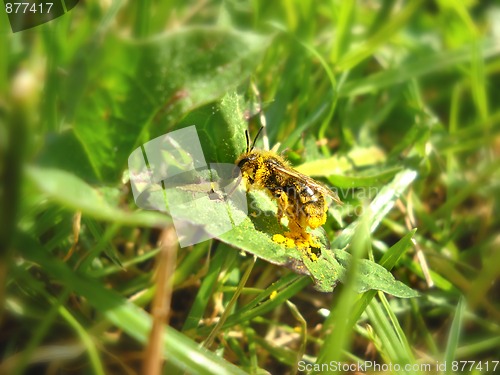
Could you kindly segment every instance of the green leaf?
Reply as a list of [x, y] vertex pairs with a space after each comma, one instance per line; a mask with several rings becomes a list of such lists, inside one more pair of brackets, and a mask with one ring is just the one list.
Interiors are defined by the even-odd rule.
[[[380, 167], [376, 165], [385, 161], [386, 157], [380, 148], [372, 146], [373, 147], [360, 147], [354, 148], [346, 155], [335, 155], [331, 157], [323, 159], [315, 160], [301, 164], [295, 168], [300, 172], [310, 176], [322, 177], [326, 177], [331, 184], [338, 188], [343, 189], [372, 186], [381, 186], [386, 184], [394, 177], [397, 172], [401, 171], [402, 167]], [[353, 170], [353, 166], [357, 168], [370, 166], [370, 164], [375, 166], [365, 171], [356, 171], [354, 175], [349, 175], [346, 171]]]
[[209, 162], [218, 162], [233, 163], [240, 154], [244, 151], [246, 143], [245, 138], [245, 131], [248, 125], [244, 118], [244, 110], [246, 106], [241, 96], [234, 91], [225, 94], [224, 97], [215, 104], [211, 103], [200, 108], [192, 111], [179, 123], [179, 127], [188, 126], [195, 124], [200, 141], [203, 148], [205, 159]]
[[395, 244], [385, 253], [380, 261], [380, 265], [387, 269], [387, 270], [391, 270], [395, 265], [399, 259], [407, 249], [411, 246], [412, 242], [412, 238], [418, 229], [414, 229], [408, 233], [400, 240]]
[[385, 153], [378, 147], [373, 146], [371, 147], [362, 147], [354, 148], [346, 155], [335, 155], [329, 158], [316, 160], [305, 163], [298, 166], [295, 168], [300, 172], [312, 176], [328, 176], [337, 173], [341, 173], [352, 168], [354, 166], [361, 167], [383, 162], [385, 161]]
[[[359, 270], [358, 283], [356, 288], [359, 293], [372, 289], [376, 289], [402, 298], [410, 298], [418, 296], [420, 294], [399, 281], [395, 280], [393, 275], [382, 266], [369, 260], [364, 259], [359, 262]], [[345, 271], [348, 269], [351, 261], [351, 256], [348, 252], [340, 250], [334, 250], [335, 259]], [[340, 274], [340, 280], [342, 283], [344, 274]]]
[[[350, 263], [350, 254], [340, 249], [330, 250], [329, 242], [324, 231], [320, 228], [312, 232], [321, 244], [320, 252], [317, 260], [313, 260], [305, 251], [294, 248], [288, 248], [273, 241], [272, 235], [285, 232], [286, 228], [280, 225], [276, 218], [276, 206], [263, 192], [257, 191], [249, 194], [249, 203], [250, 211], [248, 216], [242, 219], [241, 223], [229, 231], [222, 234], [218, 233], [219, 228], [214, 228], [213, 235], [228, 244], [252, 254], [271, 263], [287, 267], [297, 273], [311, 276], [317, 289], [324, 292], [329, 292], [333, 290], [338, 282], [343, 282]], [[359, 267], [359, 278], [355, 288], [360, 293], [370, 289], [380, 290], [402, 298], [416, 297], [418, 293], [412, 290], [394, 278], [385, 268], [369, 260], [361, 260]], [[402, 190], [411, 182], [415, 175], [413, 171], [403, 171], [395, 180], [385, 187], [371, 205], [372, 209], [378, 209], [377, 213], [370, 216], [369, 224], [372, 231], [392, 206]], [[186, 218], [197, 223], [210, 231], [211, 227], [205, 226], [207, 222], [213, 223], [213, 216], [207, 213], [204, 205], [200, 205], [199, 212], [190, 212]], [[242, 215], [229, 200], [229, 211]], [[355, 227], [348, 227], [349, 233]], [[340, 239], [351, 238], [346, 235]]]
[[[96, 175], [103, 180], [116, 180], [126, 163], [128, 156], [135, 147], [164, 133], [187, 112], [218, 99], [248, 77], [255, 67], [269, 40], [254, 33], [245, 33], [216, 27], [197, 27], [177, 31], [140, 42], [113, 37], [106, 40], [101, 51], [102, 55], [95, 66], [90, 66], [88, 90], [82, 95], [85, 99], [77, 106], [74, 118], [75, 132], [87, 153]], [[82, 74], [79, 70], [72, 74]]]
[[[250, 192], [249, 197], [249, 209], [248, 216], [236, 206], [229, 194], [228, 199], [212, 200], [204, 190], [188, 191], [181, 189], [171, 189], [169, 200], [177, 202], [193, 202], [189, 206], [189, 210], [181, 210], [176, 213], [176, 219], [183, 219], [198, 225], [211, 235], [230, 245], [243, 250], [271, 263], [287, 267], [300, 274], [311, 275], [317, 289], [326, 292], [332, 291], [338, 282], [343, 282], [350, 263], [350, 255], [343, 250], [349, 243], [358, 221], [344, 230], [341, 236], [336, 239], [337, 248], [331, 252], [329, 241], [323, 229], [319, 228], [311, 233], [319, 240], [320, 246], [317, 260], [313, 260], [306, 251], [295, 248], [288, 248], [271, 240], [274, 234], [282, 234], [287, 230], [276, 219], [276, 206], [267, 195], [260, 191]], [[360, 271], [356, 291], [361, 292], [371, 289], [377, 289], [403, 298], [414, 297], [418, 294], [396, 280], [387, 270], [373, 262], [366, 260], [362, 260], [359, 267]], [[372, 232], [393, 206], [394, 202], [417, 175], [414, 171], [405, 170], [399, 173], [394, 180], [383, 188], [370, 206], [371, 213], [368, 223]], [[220, 213], [227, 213], [233, 226], [232, 230], [227, 231], [227, 220], [214, 220], [214, 216]]]
[[[277, 243], [272, 240], [273, 234], [284, 234], [288, 229], [279, 224], [276, 215], [276, 205], [263, 192], [257, 191], [252, 191], [249, 195], [249, 215], [237, 226], [230, 231], [218, 236], [221, 241], [254, 255], [271, 263], [287, 267], [300, 274], [309, 274], [309, 272], [305, 267], [303, 262], [307, 255], [295, 249], [291, 249]], [[327, 239], [323, 230], [317, 230], [313, 232], [319, 239], [323, 247], [328, 246]]]
[[37, 159], [37, 165], [46, 168], [55, 168], [67, 171], [72, 173], [88, 182], [93, 181], [97, 181], [97, 177], [93, 168], [90, 162], [89, 156], [84, 149], [80, 141], [75, 135], [73, 129], [56, 134], [51, 134], [46, 137], [45, 145]]
[[396, 174], [402, 170], [402, 167], [388, 167], [382, 169], [378, 168], [375, 172], [371, 170], [357, 173], [356, 175], [343, 175], [333, 174], [328, 176], [328, 181], [334, 186], [340, 189], [349, 189], [367, 187], [376, 187], [385, 186]]
[[[384, 255], [380, 261], [380, 265], [384, 267], [389, 272], [394, 266], [403, 253], [406, 252], [411, 245], [412, 244], [411, 240], [416, 231], [416, 228], [407, 234], [400, 240], [389, 249]], [[349, 325], [354, 324], [365, 310], [373, 298], [376, 294], [375, 290], [363, 294], [354, 307], [351, 314], [349, 318]]]
[[[446, 350], [444, 354], [444, 361], [452, 361], [457, 358], [456, 353], [462, 331], [462, 328], [464, 321], [466, 306], [466, 302], [464, 297], [461, 297], [458, 303], [457, 307], [455, 311], [455, 315], [450, 329]], [[448, 373], [452, 373], [450, 370]]]
[[96, 219], [108, 221], [124, 225], [158, 227], [162, 227], [168, 224], [169, 220], [166, 216], [156, 212], [149, 212], [141, 211], [129, 212], [109, 204], [99, 192], [74, 175], [67, 172], [55, 169], [45, 169], [34, 167], [30, 167], [26, 169], [28, 179], [43, 193], [51, 200], [70, 210], [81, 211], [83, 215], [87, 215]]

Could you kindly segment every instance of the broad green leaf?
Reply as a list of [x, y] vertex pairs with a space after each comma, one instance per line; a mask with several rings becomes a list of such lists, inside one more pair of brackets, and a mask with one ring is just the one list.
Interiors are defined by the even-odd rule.
[[90, 159], [79, 139], [76, 137], [73, 128], [58, 134], [49, 134], [46, 138], [45, 145], [37, 159], [37, 165], [41, 167], [50, 168], [55, 168], [70, 172], [88, 182], [94, 182], [98, 180], [95, 171], [90, 163]]
[[[218, 236], [221, 241], [243, 250], [271, 263], [287, 267], [292, 269], [299, 274], [309, 274], [308, 270], [304, 267], [303, 261], [308, 255], [295, 249], [291, 249], [277, 243], [272, 240], [273, 234], [283, 234], [288, 229], [279, 224], [276, 215], [276, 205], [262, 192], [256, 191], [249, 194], [249, 215], [237, 226], [230, 231]], [[317, 236], [323, 247], [330, 246], [323, 230], [317, 230], [313, 232]]]
[[[288, 267], [300, 274], [311, 275], [317, 289], [326, 292], [332, 291], [338, 282], [343, 281], [350, 263], [350, 255], [343, 250], [349, 243], [356, 226], [357, 221], [343, 231], [342, 235], [336, 239], [336, 243], [341, 245], [330, 251], [329, 241], [323, 229], [319, 228], [312, 233], [318, 239], [321, 246], [317, 255], [318, 259], [314, 261], [306, 251], [294, 248], [288, 248], [271, 240], [273, 235], [286, 233], [286, 228], [276, 220], [276, 205], [263, 192], [257, 191], [249, 194], [249, 211], [247, 215], [238, 208], [229, 195], [224, 199], [210, 199], [207, 186], [206, 191], [201, 190], [197, 191], [180, 189], [170, 190], [169, 194], [177, 195], [168, 199], [178, 202], [188, 201], [197, 203], [189, 205], [190, 209], [177, 211], [176, 219], [183, 219], [198, 225], [211, 235], [230, 245], [243, 250], [271, 263]], [[377, 289], [404, 298], [419, 295], [396, 280], [387, 270], [373, 262], [363, 259], [360, 263], [359, 279], [356, 286], [358, 293], [371, 289]], [[374, 230], [380, 221], [389, 211], [398, 197], [417, 175], [414, 171], [404, 171], [399, 173], [393, 181], [383, 188], [370, 206], [370, 210], [375, 213], [369, 217], [370, 231]], [[235, 223], [232, 230], [227, 231], [227, 220], [215, 220], [218, 213], [229, 214], [230, 222]]]
[[390, 181], [396, 174], [402, 170], [402, 167], [390, 167], [382, 169], [377, 168], [377, 171], [366, 171], [358, 173], [354, 176], [334, 174], [327, 177], [328, 181], [334, 186], [340, 189], [348, 189], [366, 187], [382, 187]]
[[329, 158], [316, 160], [305, 163], [298, 166], [295, 169], [302, 173], [312, 176], [329, 176], [333, 174], [338, 174], [350, 169], [354, 166], [359, 167], [385, 162], [385, 154], [380, 148], [373, 146], [366, 148], [355, 148], [346, 155], [336, 155]]
[[246, 144], [245, 137], [245, 131], [248, 125], [244, 118], [244, 112], [246, 105], [241, 96], [232, 91], [225, 94], [223, 98], [216, 103], [211, 103], [202, 107], [192, 111], [179, 123], [179, 127], [187, 126], [195, 124], [203, 148], [205, 159], [209, 162], [218, 162], [233, 163], [236, 159], [245, 149]]
[[[387, 251], [381, 259], [379, 264], [384, 267], [389, 272], [394, 266], [403, 253], [407, 251], [412, 244], [411, 240], [416, 231], [416, 228], [407, 234]], [[356, 304], [349, 319], [349, 325], [354, 324], [359, 318], [371, 301], [376, 294], [375, 290], [370, 291], [370, 292], [363, 294]]]
[[[116, 37], [109, 37], [104, 44], [98, 62], [89, 68], [88, 88], [74, 115], [75, 132], [87, 153], [96, 175], [103, 180], [116, 180], [125, 165], [130, 152], [139, 145], [166, 132], [185, 114], [198, 107], [216, 100], [235, 87], [251, 74], [269, 40], [256, 34], [211, 27], [197, 27], [177, 31], [140, 42]], [[82, 74], [79, 70], [72, 74]]]
[[[332, 291], [339, 281], [344, 281], [346, 270], [350, 264], [350, 255], [344, 250], [348, 245], [357, 225], [357, 221], [343, 231], [342, 235], [337, 238], [334, 250], [330, 250], [329, 240], [321, 227], [312, 232], [321, 245], [315, 256], [319, 259], [313, 259], [304, 249], [289, 248], [272, 240], [274, 234], [283, 234], [288, 230], [276, 220], [276, 205], [267, 195], [260, 191], [249, 193], [248, 215], [244, 210], [246, 202], [240, 200], [245, 197], [243, 191], [226, 188], [225, 195], [221, 189], [227, 177], [212, 175], [211, 171], [209, 176], [199, 172], [197, 178], [190, 176], [189, 181], [215, 181], [215, 184], [201, 183], [169, 187], [166, 192], [169, 201], [179, 206], [172, 213], [175, 221], [186, 221], [197, 226], [213, 238], [217, 238], [230, 245], [243, 250], [271, 263], [288, 267], [300, 274], [311, 275], [317, 289], [326, 292]], [[418, 295], [403, 284], [395, 281], [392, 275], [382, 267], [370, 261], [364, 260], [360, 262], [359, 282], [356, 286], [358, 293], [371, 289], [376, 289], [401, 297], [410, 297]], [[417, 175], [414, 171], [404, 170], [382, 189], [369, 208], [373, 214], [369, 216], [368, 223], [372, 232], [392, 207], [395, 201]], [[229, 177], [232, 183], [237, 183], [232, 176]]]
[[83, 215], [87, 215], [96, 219], [114, 222], [118, 224], [143, 226], [160, 227], [167, 225], [170, 220], [164, 215], [154, 212], [139, 211], [129, 212], [109, 204], [99, 192], [74, 175], [64, 171], [53, 169], [43, 169], [35, 167], [31, 167], [26, 170], [28, 179], [43, 193], [51, 200], [70, 210], [81, 211]]
[[[287, 229], [278, 223], [276, 216], [276, 205], [263, 192], [257, 191], [249, 193], [249, 213], [246, 217], [229, 201], [221, 204], [221, 211], [231, 212], [236, 221], [243, 220], [230, 231], [220, 234], [220, 228], [212, 226], [214, 220], [213, 213], [207, 212], [204, 205], [199, 205], [196, 212], [189, 212], [186, 216], [191, 222], [195, 222], [206, 230], [214, 230], [213, 234], [222, 241], [228, 244], [252, 254], [271, 263], [287, 267], [300, 274], [311, 275], [317, 289], [326, 292], [332, 291], [338, 282], [343, 281], [350, 263], [350, 254], [339, 248], [331, 250], [328, 239], [324, 231], [320, 228], [313, 232], [321, 244], [317, 260], [312, 260], [309, 254], [302, 250], [291, 248], [275, 243], [272, 239], [274, 234], [283, 234]], [[381, 290], [399, 297], [406, 298], [419, 295], [403, 284], [397, 281], [387, 270], [373, 262], [366, 260], [360, 260], [358, 283], [355, 288], [359, 293], [371, 289]], [[412, 181], [410, 174], [406, 179], [396, 178], [394, 182], [395, 186], [390, 185], [382, 190], [380, 196], [372, 202], [373, 209], [377, 208], [381, 214], [385, 215], [399, 195], [399, 190]], [[381, 219], [380, 214], [371, 215], [369, 224], [372, 231]], [[205, 224], [211, 222], [211, 227]]]
[[[418, 293], [399, 281], [395, 280], [393, 275], [382, 266], [369, 260], [364, 259], [359, 262], [359, 270], [358, 283], [356, 289], [360, 292], [364, 292], [371, 289], [381, 290], [381, 291], [403, 298], [409, 298], [418, 296]], [[333, 253], [336, 257], [329, 262], [337, 261], [345, 273], [348, 268], [351, 261], [351, 256], [348, 252], [341, 250], [334, 250]], [[342, 283], [343, 281], [344, 274], [340, 274], [339, 278]]]
[[326, 177], [331, 184], [338, 188], [343, 189], [371, 186], [380, 186], [385, 184], [391, 180], [402, 168], [400, 167], [380, 167], [376, 166], [366, 170], [357, 172], [352, 176], [345, 173], [356, 167], [365, 167], [385, 162], [386, 158], [384, 153], [379, 147], [354, 148], [346, 155], [335, 155], [328, 158], [310, 161], [297, 166], [295, 169], [307, 175], [317, 177]]

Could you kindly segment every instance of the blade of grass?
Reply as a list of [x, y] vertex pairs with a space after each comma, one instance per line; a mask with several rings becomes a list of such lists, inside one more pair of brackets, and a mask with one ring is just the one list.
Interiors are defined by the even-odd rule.
[[421, 6], [423, 1], [421, 0], [416, 0], [411, 2], [407, 3], [406, 7], [386, 23], [377, 33], [366, 40], [360, 46], [346, 54], [341, 59], [338, 64], [338, 68], [341, 70], [347, 70], [351, 69], [365, 59], [372, 55], [379, 46], [391, 39], [396, 32], [401, 29]]
[[246, 283], [247, 282], [257, 258], [254, 256], [252, 261], [248, 266], [240, 281], [236, 290], [233, 294], [222, 315], [217, 323], [206, 339], [203, 344], [204, 347], [209, 348], [212, 344], [217, 334], [218, 334], [229, 315], [232, 311], [232, 309], [241, 293], [242, 290]]
[[[378, 226], [381, 221], [393, 207], [395, 201], [413, 181], [417, 177], [417, 173], [412, 170], [403, 170], [396, 175], [392, 181], [383, 188], [369, 206], [370, 212], [374, 213], [370, 223], [370, 231], [373, 232]], [[332, 242], [332, 248], [337, 248], [341, 249], [348, 245], [355, 231], [359, 221], [355, 221], [342, 231], [342, 233]]]
[[344, 287], [340, 295], [337, 305], [328, 318], [324, 325], [324, 332], [331, 331], [325, 337], [322, 348], [319, 353], [316, 364], [321, 368], [325, 364], [333, 362], [341, 362], [343, 358], [343, 351], [347, 349], [350, 339], [350, 332], [353, 326], [348, 324], [349, 318], [357, 296], [355, 285], [360, 258], [365, 254], [370, 246], [370, 219], [371, 215], [367, 211], [360, 220], [352, 240], [351, 250], [352, 258], [350, 266], [344, 283]]
[[[392, 69], [388, 69], [361, 79], [345, 83], [339, 90], [339, 97], [347, 97], [359, 95], [377, 91], [381, 89], [408, 81], [430, 73], [440, 71], [472, 60], [470, 45], [450, 51], [441, 51], [433, 55], [413, 59]], [[480, 44], [480, 56], [485, 59], [496, 56], [500, 53], [500, 45], [493, 40], [486, 40]]]
[[[384, 360], [386, 363], [401, 364], [408, 364], [412, 362], [408, 355], [407, 351], [403, 349], [404, 345], [399, 339], [396, 329], [388, 316], [384, 313], [384, 309], [377, 300], [373, 299], [366, 310], [369, 320], [381, 342], [384, 348], [379, 352], [384, 356]], [[401, 366], [403, 371], [403, 366]], [[409, 373], [405, 371], [404, 373]]]
[[[224, 251], [217, 251], [211, 261], [206, 275], [203, 280], [186, 319], [181, 332], [185, 332], [196, 328], [202, 318], [219, 277], [220, 271], [224, 263], [226, 255]], [[221, 244], [219, 241], [213, 241], [211, 252], [214, 252]]]
[[[399, 241], [386, 252], [380, 261], [379, 264], [388, 270], [391, 270], [399, 259], [408, 249], [412, 244], [411, 240], [416, 231], [416, 228], [408, 233]], [[377, 294], [377, 290], [371, 290], [364, 293], [354, 306], [348, 322], [348, 326], [353, 326], [359, 318], [375, 295]]]
[[407, 363], [414, 363], [415, 359], [412, 352], [406, 336], [403, 331], [396, 316], [395, 315], [385, 295], [379, 292], [379, 297], [382, 305], [388, 318], [388, 322], [390, 322], [393, 331], [398, 340], [393, 342], [398, 358], [402, 359]]
[[19, 358], [17, 366], [10, 372], [14, 375], [22, 374], [30, 363], [30, 360], [35, 350], [40, 344], [52, 325], [59, 311], [60, 306], [67, 298], [69, 294], [69, 290], [67, 288], [62, 291], [57, 299], [50, 295], [43, 289], [40, 287], [40, 283], [34, 279], [32, 275], [28, 272], [22, 272], [18, 269], [11, 270], [16, 274], [16, 278], [23, 281], [26, 285], [40, 293], [50, 302], [51, 306], [41, 323], [33, 333], [32, 337], [25, 346]]
[[[456, 353], [458, 346], [460, 338], [464, 318], [464, 314], [466, 307], [466, 302], [464, 297], [461, 297], [458, 303], [457, 307], [455, 311], [455, 315], [451, 326], [446, 349], [444, 355], [444, 359], [445, 363], [451, 364], [456, 358]], [[447, 370], [448, 375], [453, 373], [451, 366], [450, 365]]]
[[91, 366], [95, 374], [100, 375], [105, 375], [106, 373], [95, 343], [86, 330], [70, 312], [64, 306], [60, 305], [58, 309], [59, 313], [66, 321], [77, 333], [79, 337], [86, 349], [88, 353], [90, 361]]
[[162, 356], [165, 327], [168, 323], [170, 318], [173, 286], [173, 279], [177, 256], [178, 244], [176, 233], [173, 225], [164, 229], [161, 235], [161, 248], [156, 273], [155, 271], [156, 290], [152, 306], [152, 325], [143, 362], [143, 370], [145, 374], [152, 375], [158, 375], [162, 373], [162, 367], [165, 358]]
[[[335, 11], [339, 13], [336, 26], [335, 38], [332, 45], [333, 46], [330, 55], [330, 61], [335, 65], [348, 48], [350, 41], [353, 24], [354, 13], [355, 5], [355, 1], [348, 0], [340, 3], [340, 11]], [[332, 0], [332, 9], [335, 9], [335, 4]]]
[[[283, 303], [290, 298], [296, 295], [298, 292], [311, 283], [311, 279], [308, 277], [302, 277], [291, 273], [285, 277], [282, 278], [265, 290], [247, 305], [232, 315], [230, 315], [221, 329], [226, 329], [238, 324], [249, 321], [252, 319], [265, 314], [271, 311]], [[211, 326], [198, 329], [198, 334], [203, 335], [207, 334], [212, 328]], [[275, 291], [277, 291], [277, 295], [272, 299], [268, 297]], [[278, 289], [283, 286], [284, 286], [282, 290]]]
[[287, 305], [291, 312], [294, 318], [299, 322], [300, 326], [300, 343], [299, 348], [296, 353], [297, 353], [295, 360], [295, 365], [291, 372], [293, 375], [297, 373], [298, 363], [302, 358], [305, 352], [307, 343], [307, 322], [298, 309], [296, 305], [289, 301], [286, 301]]

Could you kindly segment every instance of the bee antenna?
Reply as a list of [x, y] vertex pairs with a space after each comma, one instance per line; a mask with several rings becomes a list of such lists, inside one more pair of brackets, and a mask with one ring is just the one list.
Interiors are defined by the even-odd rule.
[[249, 151], [252, 151], [254, 149], [255, 145], [256, 142], [258, 138], [264, 127], [262, 126], [259, 130], [253, 141], [252, 146]]
[[250, 144], [250, 140], [248, 130], [245, 130], [246, 142], [246, 151], [247, 153], [251, 150], [249, 148]]

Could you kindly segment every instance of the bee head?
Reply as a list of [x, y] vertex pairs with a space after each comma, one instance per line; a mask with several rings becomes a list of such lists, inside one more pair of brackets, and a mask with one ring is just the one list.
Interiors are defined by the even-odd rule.
[[[259, 157], [259, 151], [254, 151], [255, 143], [263, 128], [262, 126], [250, 146], [250, 139], [249, 135], [248, 130], [245, 131], [246, 141], [246, 150], [235, 162], [239, 170], [243, 174], [248, 177], [252, 178], [258, 165], [257, 160]], [[235, 167], [235, 172], [237, 175], [238, 171]]]
[[237, 159], [235, 163], [240, 170], [245, 173], [245, 172], [249, 172], [250, 170], [254, 169], [253, 167], [258, 156], [257, 152], [252, 151], [243, 154]]

